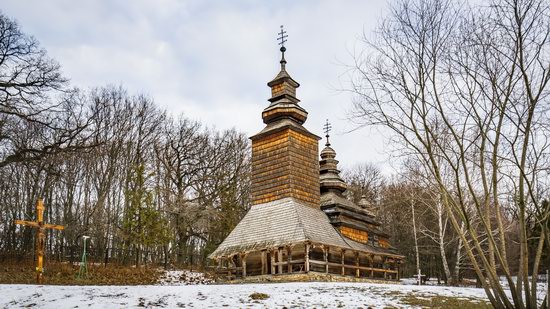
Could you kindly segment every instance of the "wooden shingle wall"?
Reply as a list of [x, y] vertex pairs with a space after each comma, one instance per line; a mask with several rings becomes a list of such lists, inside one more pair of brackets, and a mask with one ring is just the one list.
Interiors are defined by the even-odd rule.
[[286, 82], [277, 85], [275, 85], [271, 88], [272, 92], [272, 97], [274, 98], [284, 94], [286, 94], [290, 95], [294, 97], [296, 96], [296, 88], [290, 85]]
[[320, 204], [318, 149], [318, 142], [316, 138], [295, 130], [289, 128], [266, 135], [252, 142], [252, 201], [253, 205], [269, 202], [288, 197], [294, 198], [309, 206], [318, 208]]
[[390, 246], [390, 244], [388, 240], [383, 238], [381, 238], [380, 237], [379, 242], [380, 247], [385, 248], [389, 248]]
[[341, 231], [342, 235], [348, 238], [356, 241], [362, 243], [366, 244], [368, 241], [368, 233], [365, 231], [359, 230], [352, 228], [344, 226], [340, 226], [340, 233]]

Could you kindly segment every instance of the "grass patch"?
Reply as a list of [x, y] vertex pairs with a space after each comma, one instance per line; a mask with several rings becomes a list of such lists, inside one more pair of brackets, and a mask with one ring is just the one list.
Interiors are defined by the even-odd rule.
[[[79, 270], [79, 265], [72, 265], [68, 263], [49, 262], [45, 264], [44, 277], [44, 284], [59, 285], [128, 285], [155, 284], [162, 273], [155, 268], [137, 267], [113, 265], [88, 265], [88, 278], [77, 279], [77, 275]], [[0, 284], [36, 284], [36, 277], [35, 266], [33, 262], [24, 261], [20, 263], [5, 263], [0, 264]]]
[[402, 293], [398, 291], [391, 291], [387, 292], [382, 292], [383, 296], [388, 297], [386, 296], [393, 297], [398, 297], [402, 295]]
[[421, 296], [417, 297], [411, 294], [407, 294], [400, 299], [405, 304], [412, 306], [419, 306], [423, 308], [449, 308], [472, 309], [489, 309], [493, 307], [488, 302], [482, 301], [476, 299], [462, 298], [443, 296]]
[[249, 295], [249, 298], [253, 300], [264, 300], [269, 298], [270, 296], [268, 294], [255, 292]]

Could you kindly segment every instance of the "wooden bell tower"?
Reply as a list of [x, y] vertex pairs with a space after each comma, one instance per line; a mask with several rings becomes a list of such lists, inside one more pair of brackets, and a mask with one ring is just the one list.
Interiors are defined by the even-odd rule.
[[286, 49], [284, 45], [285, 32], [281, 28], [280, 39], [282, 57], [280, 63], [282, 68], [278, 74], [268, 85], [271, 89], [272, 96], [269, 100], [271, 104], [263, 110], [262, 117], [266, 127], [259, 133], [251, 137], [252, 143], [252, 204], [256, 205], [290, 197], [311, 207], [320, 208], [319, 176], [318, 147], [319, 137], [312, 133], [302, 126], [307, 118], [307, 112], [297, 104], [301, 102], [296, 98], [296, 89], [300, 86], [286, 71], [286, 61], [284, 55]]

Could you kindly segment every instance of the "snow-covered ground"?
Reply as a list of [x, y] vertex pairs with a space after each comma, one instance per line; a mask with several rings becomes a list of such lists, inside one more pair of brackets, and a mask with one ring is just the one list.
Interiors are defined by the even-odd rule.
[[[45, 286], [23, 285], [0, 285], [0, 308], [23, 307], [50, 308], [136, 308], [140, 307], [155, 308], [276, 308], [333, 308], [337, 307], [352, 308], [382, 308], [390, 306], [401, 308], [409, 307], [403, 303], [403, 297], [426, 298], [436, 296], [452, 296], [482, 301], [486, 299], [482, 289], [423, 286], [358, 283], [276, 283], [270, 284], [197, 285], [179, 286]], [[265, 293], [270, 297], [262, 300], [255, 300], [250, 297], [254, 293]]]
[[[406, 308], [415, 308], [411, 304], [436, 297], [449, 297], [476, 302], [488, 301], [482, 289], [463, 287], [421, 286], [406, 284], [410, 281], [404, 280], [402, 285], [394, 284], [316, 282], [300, 283], [232, 284], [228, 285], [212, 284], [212, 280], [200, 273], [182, 270], [178, 271], [168, 271], [160, 280], [159, 285], [145, 286], [48, 286], [26, 285], [0, 285], [0, 308], [32, 307], [39, 308], [212, 308], [363, 308], [383, 308], [387, 307]], [[257, 293], [265, 294], [259, 299], [252, 296]], [[544, 294], [540, 294], [541, 300]]]

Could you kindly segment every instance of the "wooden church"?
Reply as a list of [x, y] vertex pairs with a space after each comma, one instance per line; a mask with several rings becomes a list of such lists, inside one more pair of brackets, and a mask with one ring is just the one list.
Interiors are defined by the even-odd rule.
[[262, 111], [263, 122], [267, 125], [263, 130], [252, 137], [252, 205], [249, 211], [229, 235], [209, 257], [217, 262], [217, 272], [229, 279], [257, 279], [278, 277], [283, 280], [320, 280], [324, 277], [328, 280], [372, 279], [399, 280], [399, 266], [403, 259], [391, 246], [387, 235], [380, 230], [373, 211], [363, 199], [358, 205], [345, 198], [346, 184], [339, 175], [335, 151], [330, 146], [327, 133], [327, 144], [318, 158], [318, 143], [321, 138], [303, 127], [309, 113], [300, 106], [295, 92], [299, 85], [286, 71], [285, 48], [283, 44], [282, 48], [281, 71], [268, 85], [271, 89], [270, 105]]

